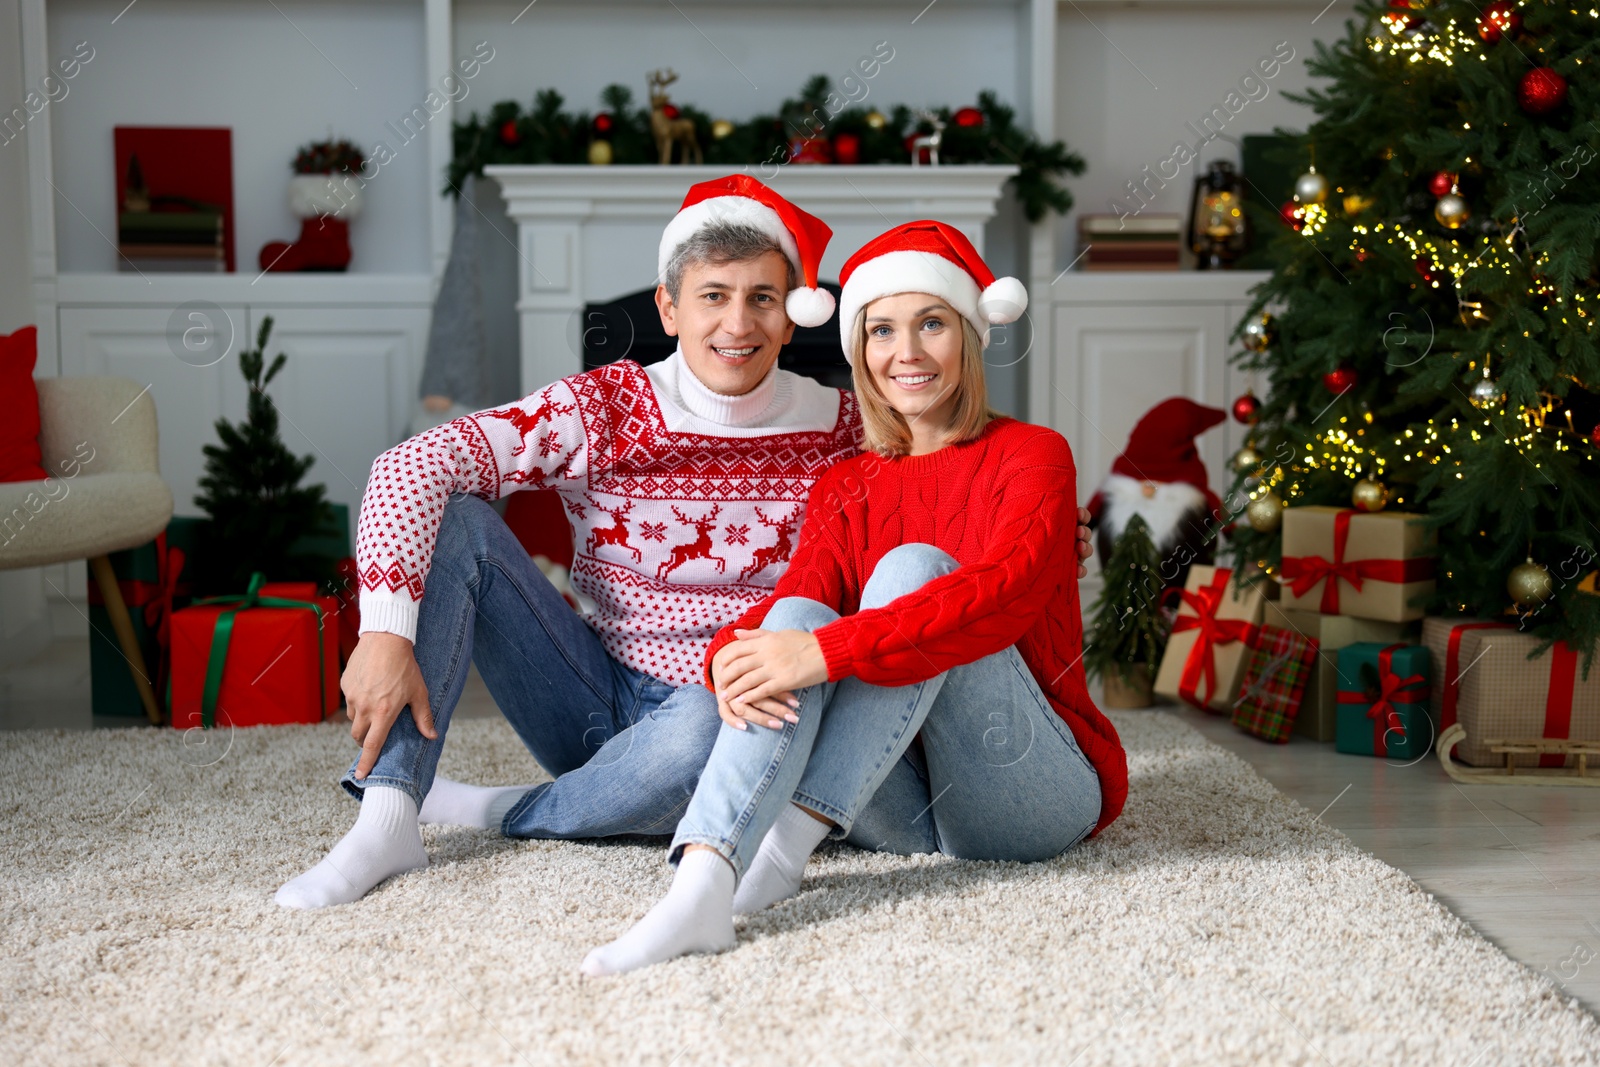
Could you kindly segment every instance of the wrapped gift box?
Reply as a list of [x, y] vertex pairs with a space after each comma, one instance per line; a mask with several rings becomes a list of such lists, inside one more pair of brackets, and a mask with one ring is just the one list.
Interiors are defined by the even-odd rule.
[[1276, 591], [1269, 580], [1236, 590], [1230, 569], [1197, 564], [1190, 567], [1177, 618], [1153, 686], [1157, 694], [1221, 713], [1229, 713], [1238, 691], [1244, 660], [1261, 619], [1264, 601]]
[[[1506, 766], [1506, 755], [1491, 752], [1486, 742], [1538, 738], [1600, 741], [1600, 663], [1591, 672], [1587, 681], [1582, 676], [1580, 655], [1560, 641], [1533, 660], [1527, 657], [1544, 641], [1538, 636], [1498, 627], [1465, 630], [1459, 640], [1460, 667], [1454, 683], [1460, 688], [1455, 714], [1468, 735], [1454, 750], [1458, 759], [1472, 766]], [[1556, 754], [1514, 756], [1515, 766], [1560, 767], [1575, 764], [1575, 757]]]
[[[108, 558], [128, 611], [158, 702], [164, 691], [168, 659], [170, 612], [189, 603], [192, 593], [190, 560], [209, 523], [205, 518], [174, 516], [158, 539], [136, 548], [110, 553]], [[145, 719], [145, 710], [92, 571], [86, 580], [90, 627], [89, 638], [92, 715]]]
[[1427, 711], [1431, 675], [1429, 652], [1424, 646], [1361, 641], [1338, 651], [1338, 702], [1336, 748], [1338, 752], [1410, 760], [1428, 754], [1434, 737]]
[[1427, 617], [1422, 624], [1422, 642], [1430, 651], [1431, 661], [1437, 668], [1430, 706], [1430, 714], [1437, 735], [1457, 721], [1457, 708], [1460, 691], [1459, 681], [1465, 668], [1473, 664], [1472, 658], [1462, 659], [1461, 646], [1465, 635], [1475, 631], [1514, 629], [1513, 624], [1463, 616], [1453, 617]]
[[1263, 625], [1291, 629], [1317, 642], [1318, 653], [1311, 666], [1302, 702], [1293, 724], [1293, 734], [1321, 742], [1333, 742], [1336, 733], [1338, 680], [1336, 660], [1338, 650], [1358, 642], [1380, 642], [1386, 645], [1402, 641], [1413, 635], [1414, 625], [1410, 624], [1361, 619], [1342, 615], [1324, 615], [1317, 612], [1284, 609], [1282, 600], [1265, 603]]
[[1326, 614], [1399, 622], [1422, 618], [1424, 601], [1434, 592], [1436, 532], [1426, 526], [1424, 515], [1398, 512], [1367, 513], [1318, 505], [1285, 509], [1282, 525], [1282, 602], [1285, 609], [1315, 611]]
[[173, 613], [169, 698], [172, 726], [183, 729], [209, 725], [204, 708], [206, 686], [215, 685], [214, 725], [240, 726], [319, 722], [339, 708], [338, 636], [333, 620], [318, 616], [335, 608], [334, 598], [318, 595], [314, 583], [264, 583], [258, 572], [244, 597], [209, 598]]
[[1303, 700], [1310, 674], [1318, 657], [1318, 641], [1292, 629], [1264, 626], [1258, 631], [1245, 667], [1240, 693], [1234, 704], [1232, 721], [1234, 725], [1260, 738], [1277, 743], [1287, 743]]
[[360, 586], [355, 558], [346, 556], [338, 562], [336, 570], [337, 578], [333, 595], [338, 603], [336, 626], [338, 634], [340, 668], [347, 665], [359, 639], [360, 625], [359, 596]]

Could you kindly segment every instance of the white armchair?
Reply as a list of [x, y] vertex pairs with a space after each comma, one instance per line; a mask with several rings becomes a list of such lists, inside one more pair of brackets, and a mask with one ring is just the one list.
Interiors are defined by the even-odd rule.
[[165, 529], [173, 513], [173, 495], [159, 474], [157, 416], [154, 401], [138, 383], [115, 376], [36, 379], [40, 408], [42, 465], [52, 476], [43, 481], [0, 483], [0, 569], [24, 568], [87, 558], [147, 713], [153, 723], [161, 723], [161, 711], [107, 554], [147, 543]]

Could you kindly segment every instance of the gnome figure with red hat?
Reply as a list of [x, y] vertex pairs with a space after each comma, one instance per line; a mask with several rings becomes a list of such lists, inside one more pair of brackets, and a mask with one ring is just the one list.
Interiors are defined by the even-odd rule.
[[1183, 587], [1190, 562], [1212, 562], [1216, 518], [1222, 512], [1219, 498], [1210, 490], [1207, 472], [1196, 447], [1197, 436], [1226, 419], [1225, 411], [1176, 396], [1158, 403], [1136, 423], [1126, 447], [1088, 505], [1097, 534], [1097, 549], [1102, 559], [1109, 559], [1113, 545], [1134, 514], [1144, 518], [1159, 553], [1181, 566], [1164, 568], [1162, 576], [1168, 586]]

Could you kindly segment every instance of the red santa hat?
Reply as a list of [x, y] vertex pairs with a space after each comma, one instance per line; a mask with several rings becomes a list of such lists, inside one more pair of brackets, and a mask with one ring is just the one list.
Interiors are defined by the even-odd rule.
[[658, 253], [658, 274], [664, 276], [673, 253], [700, 229], [716, 221], [748, 225], [775, 239], [803, 281], [803, 286], [788, 292], [785, 305], [789, 318], [798, 325], [812, 327], [826, 324], [836, 306], [832, 293], [817, 286], [817, 272], [832, 231], [822, 220], [800, 209], [762, 183], [746, 175], [736, 174], [692, 185], [679, 211], [664, 230]]
[[964, 233], [939, 221], [923, 220], [899, 225], [869, 242], [848, 259], [841, 273], [840, 324], [842, 341], [847, 352], [852, 344], [851, 333], [857, 313], [877, 298], [908, 292], [925, 292], [940, 297], [974, 326], [987, 346], [989, 325], [1017, 321], [1027, 306], [1027, 292], [1020, 281], [1011, 277], [996, 279]]
[[[1221, 502], [1210, 489], [1206, 468], [1199, 455], [1195, 440], [1198, 435], [1225, 420], [1227, 414], [1221, 409], [1202, 405], [1183, 397], [1173, 397], [1158, 403], [1142, 417], [1131, 432], [1127, 446], [1111, 466], [1111, 473], [1142, 481], [1158, 483], [1187, 483], [1204, 493], [1208, 509], [1220, 512]], [[1102, 494], [1097, 492], [1087, 506], [1097, 520], [1103, 504]]]

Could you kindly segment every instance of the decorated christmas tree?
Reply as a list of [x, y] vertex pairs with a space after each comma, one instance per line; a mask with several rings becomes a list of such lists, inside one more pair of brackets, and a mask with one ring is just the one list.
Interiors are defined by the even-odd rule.
[[195, 502], [211, 519], [204, 542], [197, 547], [196, 571], [200, 590], [207, 594], [243, 593], [253, 571], [263, 571], [268, 581], [312, 580], [331, 583], [336, 559], [297, 547], [296, 539], [328, 530], [335, 518], [322, 485], [301, 486], [300, 482], [315, 460], [312, 455], [294, 456], [280, 437], [278, 411], [265, 389], [287, 361], [281, 351], [263, 373], [264, 355], [273, 320], [269, 315], [262, 320], [255, 349], [240, 352], [240, 368], [248, 384], [247, 419], [236, 425], [223, 418], [214, 423], [221, 443], [202, 446], [207, 462]]
[[1165, 584], [1160, 573], [1162, 559], [1143, 517], [1132, 515], [1104, 565], [1104, 587], [1090, 611], [1091, 621], [1084, 658], [1087, 674], [1102, 677], [1110, 689], [1113, 674], [1123, 685], [1141, 689], [1148, 695], [1149, 683], [1164, 649], [1169, 631], [1159, 603]]
[[1278, 567], [1280, 508], [1316, 504], [1425, 513], [1438, 532], [1437, 595], [1429, 610], [1502, 618], [1592, 654], [1600, 627], [1594, 572], [1600, 552], [1600, 339], [1593, 326], [1600, 307], [1597, 249], [1600, 231], [1600, 10], [1585, 4], [1395, 0], [1386, 7], [1364, 2], [1341, 42], [1318, 46], [1308, 70], [1330, 81], [1295, 99], [1314, 108], [1294, 201], [1284, 205], [1273, 276], [1259, 287], [1239, 333], [1249, 351], [1237, 358], [1268, 385], [1264, 399], [1240, 398], [1238, 414], [1257, 421], [1237, 484], [1252, 500], [1231, 541], [1238, 566]]

